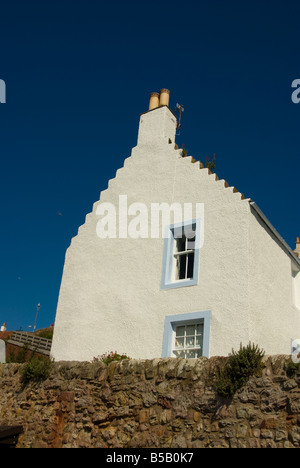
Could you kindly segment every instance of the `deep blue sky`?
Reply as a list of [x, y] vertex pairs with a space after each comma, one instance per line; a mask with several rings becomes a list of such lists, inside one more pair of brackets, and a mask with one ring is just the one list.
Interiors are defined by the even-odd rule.
[[296, 0], [275, 1], [255, 0], [247, 1], [217, 0], [141, 2], [75, 0], [27, 1], [2, 0], [0, 7], [0, 79], [5, 80], [7, 88], [7, 104], [0, 104], [0, 149], [1, 159], [0, 182], [1, 215], [0, 248], [0, 322], [6, 321], [9, 329], [26, 328], [34, 322], [37, 302], [41, 302], [38, 329], [54, 322], [65, 252], [93, 204], [136, 144], [140, 113], [147, 111], [149, 93], [165, 87], [171, 90], [170, 108], [174, 108], [177, 102], [184, 105], [182, 132], [176, 143], [184, 144], [197, 160], [216, 154], [217, 174], [257, 203], [282, 236], [293, 249], [296, 236], [300, 236], [300, 200], [299, 191], [300, 157], [300, 105], [292, 104], [292, 80], [300, 78], [300, 2]]

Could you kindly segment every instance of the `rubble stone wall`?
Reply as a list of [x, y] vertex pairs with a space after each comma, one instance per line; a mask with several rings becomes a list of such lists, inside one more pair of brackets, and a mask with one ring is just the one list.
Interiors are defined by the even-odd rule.
[[17, 448], [259, 448], [300, 448], [300, 372], [291, 376], [286, 373], [289, 356], [264, 357], [264, 368], [260, 374], [254, 377], [231, 399], [220, 398], [214, 390], [213, 383], [223, 358], [189, 360], [172, 358], [148, 360], [128, 360], [106, 366], [102, 363], [66, 362], [54, 362], [49, 378], [39, 383], [23, 384], [20, 377], [21, 364], [0, 364], [0, 425], [23, 425], [24, 432], [19, 437]]

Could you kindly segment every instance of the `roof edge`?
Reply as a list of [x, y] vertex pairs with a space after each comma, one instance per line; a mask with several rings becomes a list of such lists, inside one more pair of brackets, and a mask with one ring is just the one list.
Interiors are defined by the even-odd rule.
[[298, 258], [286, 242], [280, 235], [273, 225], [270, 222], [254, 201], [249, 201], [250, 205], [254, 210], [259, 217], [276, 238], [285, 252], [286, 252], [297, 266], [300, 270], [300, 258]]

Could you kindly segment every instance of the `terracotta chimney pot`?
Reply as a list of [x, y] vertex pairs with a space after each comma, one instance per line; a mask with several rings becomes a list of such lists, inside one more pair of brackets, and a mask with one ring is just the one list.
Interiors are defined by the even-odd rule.
[[169, 106], [169, 102], [170, 92], [169, 90], [164, 88], [160, 90], [160, 98], [159, 105], [162, 106], [164, 105]]
[[150, 94], [149, 109], [150, 110], [157, 108], [160, 104], [159, 93], [155, 92], [154, 92]]

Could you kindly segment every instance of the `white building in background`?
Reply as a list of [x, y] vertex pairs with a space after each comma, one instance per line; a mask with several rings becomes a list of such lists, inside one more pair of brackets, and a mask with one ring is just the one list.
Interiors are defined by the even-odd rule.
[[[133, 358], [153, 358], [171, 356], [196, 357], [201, 356], [226, 355], [243, 344], [256, 343], [268, 354], [290, 354], [292, 341], [300, 337], [300, 246], [297, 238], [297, 250], [293, 252], [255, 204], [191, 157], [182, 157], [182, 152], [175, 144], [177, 119], [168, 106], [168, 91], [163, 89], [160, 94], [152, 92], [149, 110], [140, 116], [140, 121], [137, 145], [96, 203], [67, 250], [55, 322], [52, 355], [56, 360], [89, 360], [108, 351], [124, 353]], [[164, 213], [157, 227], [159, 211]]]

